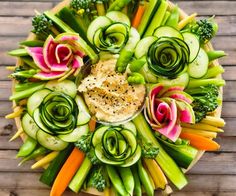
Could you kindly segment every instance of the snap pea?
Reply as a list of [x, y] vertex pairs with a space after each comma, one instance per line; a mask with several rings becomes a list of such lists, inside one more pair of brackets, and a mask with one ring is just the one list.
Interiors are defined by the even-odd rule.
[[131, 0], [115, 0], [110, 6], [108, 10], [108, 12], [111, 11], [119, 11], [123, 9]]
[[114, 187], [119, 194], [123, 196], [127, 196], [129, 195], [126, 190], [118, 173], [114, 167], [110, 165], [106, 165], [106, 169], [108, 173], [108, 175]]
[[143, 57], [143, 58], [135, 60], [130, 63], [129, 69], [133, 72], [137, 72], [143, 67], [146, 62], [146, 57]]
[[30, 154], [26, 157], [18, 164], [19, 166], [26, 162], [26, 161], [31, 160], [37, 157], [45, 154], [49, 152], [49, 150], [42, 146], [40, 146], [37, 148]]
[[129, 84], [145, 84], [145, 80], [142, 74], [135, 72], [134, 72], [130, 74], [127, 80]]
[[139, 160], [138, 163], [138, 171], [140, 179], [142, 183], [142, 185], [143, 185], [147, 195], [149, 196], [153, 196], [154, 194], [154, 190], [152, 184], [146, 171], [142, 165], [141, 160]]
[[120, 175], [125, 187], [126, 191], [131, 195], [133, 195], [134, 188], [135, 184], [133, 175], [131, 169], [127, 167], [128, 168], [121, 167], [120, 166], [118, 170]]
[[21, 147], [17, 155], [17, 157], [23, 157], [27, 156], [32, 153], [35, 148], [36, 148], [37, 142], [37, 141], [30, 137], [28, 137], [25, 142]]
[[131, 167], [131, 169], [134, 179], [135, 184], [134, 189], [134, 194], [137, 196], [142, 196], [142, 190], [140, 181], [137, 168], [135, 164], [134, 166]]
[[134, 53], [132, 52], [134, 51], [122, 50], [120, 53], [120, 55], [117, 61], [116, 67], [117, 71], [121, 73], [125, 71], [128, 64]]
[[177, 28], [178, 27], [179, 17], [180, 17], [179, 15], [179, 11], [178, 6], [175, 6], [171, 13], [171, 14], [167, 21], [165, 25], [170, 26], [174, 28]]

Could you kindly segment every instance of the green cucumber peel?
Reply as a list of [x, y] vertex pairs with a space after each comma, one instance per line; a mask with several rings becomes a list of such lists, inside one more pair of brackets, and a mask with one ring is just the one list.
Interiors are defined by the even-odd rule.
[[159, 148], [159, 152], [156, 158], [155, 159], [162, 169], [163, 171], [170, 180], [178, 189], [181, 189], [188, 184], [187, 180], [185, 176], [181, 170], [173, 160], [165, 151], [156, 139], [153, 134], [151, 129], [142, 114], [139, 114], [133, 121], [136, 127], [139, 134], [142, 138], [148, 142], [151, 142], [154, 146]]

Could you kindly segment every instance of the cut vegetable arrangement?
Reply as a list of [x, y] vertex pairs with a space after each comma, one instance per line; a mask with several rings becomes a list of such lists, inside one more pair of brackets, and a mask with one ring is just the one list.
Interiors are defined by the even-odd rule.
[[161, 189], [166, 195], [172, 193], [171, 184], [180, 190], [187, 185], [188, 181], [183, 171], [189, 170], [200, 158], [205, 151], [217, 151], [221, 146], [213, 140], [226, 124], [220, 116], [222, 104], [222, 87], [226, 84], [221, 75], [225, 70], [218, 64], [218, 59], [227, 55], [222, 51], [214, 51], [209, 41], [217, 34], [218, 26], [213, 17], [206, 19], [196, 20], [196, 13], [188, 16], [177, 6], [165, 0], [137, 1], [123, 0], [65, 0], [50, 11], [36, 14], [32, 21], [33, 29], [27, 40], [20, 43], [18, 49], [10, 51], [9, 55], [17, 57], [17, 64], [12, 69], [13, 93], [10, 99], [13, 103], [14, 111], [5, 118], [15, 118], [18, 130], [11, 140], [21, 137], [24, 142], [16, 156], [22, 158], [19, 165], [31, 159], [38, 159], [31, 169], [44, 168], [40, 181], [51, 187], [51, 196], [61, 196], [67, 188], [77, 193], [81, 191], [96, 195], [154, 195], [155, 190]]

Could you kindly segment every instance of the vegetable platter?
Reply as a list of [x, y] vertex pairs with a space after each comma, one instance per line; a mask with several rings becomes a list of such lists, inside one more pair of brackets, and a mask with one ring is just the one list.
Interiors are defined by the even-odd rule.
[[154, 195], [156, 189], [170, 195], [175, 186], [179, 191], [189, 183], [185, 174], [199, 160], [205, 151], [217, 151], [221, 146], [213, 140], [223, 129], [225, 122], [221, 117], [224, 81], [221, 76], [224, 70], [217, 60], [227, 55], [222, 51], [214, 50], [209, 41], [217, 34], [218, 26], [213, 17], [198, 20], [196, 13], [188, 15], [176, 5], [166, 0], [134, 1], [130, 0], [65, 0], [49, 11], [42, 13], [37, 12], [32, 21], [32, 31], [27, 39], [19, 44], [19, 48], [8, 53], [17, 59], [16, 66], [6, 68], [12, 70], [11, 76], [13, 83], [11, 100], [15, 111], [5, 117], [15, 119], [18, 130], [11, 139], [11, 141], [21, 136], [23, 143], [17, 155], [21, 159], [19, 166], [29, 160], [35, 159], [36, 163], [32, 165], [31, 169], [45, 168], [39, 180], [51, 188], [50, 196], [61, 196], [67, 188], [76, 193], [81, 191], [95, 195]]

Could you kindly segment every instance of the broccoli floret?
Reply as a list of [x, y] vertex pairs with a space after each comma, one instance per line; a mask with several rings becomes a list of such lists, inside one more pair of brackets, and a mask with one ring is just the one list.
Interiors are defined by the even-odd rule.
[[44, 14], [40, 14], [42, 15], [37, 15], [34, 17], [33, 17], [32, 21], [32, 25], [34, 29], [31, 31], [34, 33], [40, 38], [42, 39], [46, 39], [51, 33], [52, 35], [51, 27], [52, 29], [53, 23], [53, 22], [47, 18]]
[[98, 166], [94, 167], [89, 178], [87, 186], [90, 187], [96, 188], [98, 191], [103, 192], [106, 187], [106, 176], [105, 171], [106, 173], [104, 166], [100, 165], [102, 166]]
[[11, 77], [18, 81], [20, 83], [24, 83], [28, 81], [28, 79], [33, 77], [38, 71], [33, 69], [26, 69], [22, 66], [18, 66], [20, 67], [17, 67], [11, 75]]
[[92, 148], [86, 153], [87, 156], [90, 160], [93, 165], [97, 165], [101, 163], [101, 162], [97, 157], [95, 153], [95, 149], [93, 148]]
[[213, 20], [213, 16], [212, 18], [204, 19], [202, 19], [198, 21], [194, 24], [190, 25], [190, 31], [195, 34], [199, 37], [200, 41], [202, 44], [206, 43], [212, 39], [216, 34], [218, 30], [218, 26], [216, 22]]
[[79, 11], [90, 12], [90, 8], [92, 1], [93, 0], [72, 0], [70, 5], [74, 10]]
[[81, 150], [82, 151], [86, 153], [88, 153], [90, 151], [91, 147], [91, 145], [92, 133], [88, 133], [88, 134], [81, 136], [81, 137], [76, 143], [75, 141], [75, 146]]
[[139, 142], [138, 142], [141, 147], [142, 151], [142, 157], [150, 159], [153, 159], [157, 157], [155, 156], [157, 156], [159, 152], [159, 148], [153, 146], [152, 143], [148, 143], [143, 141], [140, 139], [139, 138]]
[[192, 106], [195, 113], [195, 119], [196, 122], [200, 122], [202, 119], [206, 117], [207, 113], [212, 112], [218, 107], [218, 99], [219, 91], [217, 86], [215, 85], [208, 85], [206, 86], [202, 86], [198, 88], [187, 90], [187, 93], [191, 95], [194, 99]]

